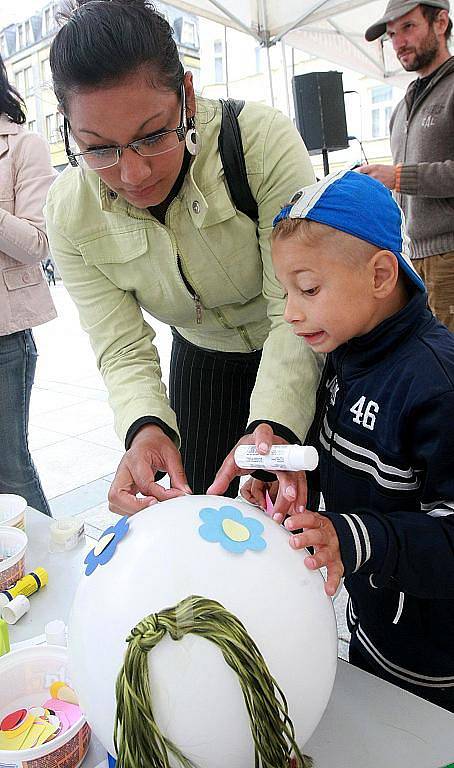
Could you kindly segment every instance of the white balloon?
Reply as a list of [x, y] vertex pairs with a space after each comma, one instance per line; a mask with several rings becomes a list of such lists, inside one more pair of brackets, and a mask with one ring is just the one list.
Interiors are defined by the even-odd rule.
[[[192, 594], [219, 602], [239, 619], [258, 647], [270, 671], [286, 697], [298, 744], [302, 747], [317, 726], [331, 695], [337, 660], [337, 630], [332, 603], [324, 591], [322, 574], [306, 569], [303, 552], [289, 548], [289, 534], [259, 510], [247, 503], [215, 496], [186, 496], [160, 503], [129, 518], [129, 530], [118, 544], [111, 559], [80, 580], [69, 623], [69, 650], [72, 681], [91, 727], [106, 749], [114, 755], [113, 734], [116, 707], [115, 686], [127, 646], [126, 637], [141, 619], [175, 605]], [[174, 642], [167, 634], [148, 655], [154, 718], [163, 733], [202, 768], [243, 768], [254, 764], [254, 748], [248, 718], [238, 678], [225, 661], [219, 648], [204, 638], [189, 634]], [[229, 551], [219, 542], [202, 539], [201, 509], [218, 510], [235, 507], [238, 516], [258, 521], [265, 526], [260, 538], [267, 544], [263, 550], [246, 549], [242, 554]], [[236, 524], [228, 523], [230, 512], [225, 510], [224, 531], [231, 535]], [[218, 525], [219, 536], [228, 547], [230, 539]], [[253, 533], [247, 543], [243, 547], [254, 542]], [[210, 532], [216, 534], [214, 521]], [[216, 517], [216, 511], [204, 517]]]

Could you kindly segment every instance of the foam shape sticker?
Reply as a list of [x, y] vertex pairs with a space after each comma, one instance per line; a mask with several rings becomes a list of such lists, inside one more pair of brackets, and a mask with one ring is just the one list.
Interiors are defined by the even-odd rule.
[[49, 733], [49, 725], [45, 721], [37, 720], [33, 724], [22, 743], [21, 748], [23, 750], [32, 748], [39, 745], [43, 743], [42, 739], [46, 739]]
[[33, 724], [35, 720], [34, 715], [28, 715], [12, 730], [6, 732], [6, 738], [13, 739], [18, 736], [28, 731]]
[[115, 553], [118, 544], [125, 536], [129, 529], [129, 524], [127, 516], [123, 516], [115, 525], [107, 528], [96, 545], [87, 555], [84, 561], [86, 566], [85, 575], [89, 576], [95, 571], [98, 566], [103, 565], [109, 562]]
[[20, 709], [8, 714], [4, 717], [0, 724], [0, 731], [9, 731], [15, 728], [26, 718], [27, 714], [27, 709]]
[[50, 693], [52, 698], [68, 702], [76, 705], [79, 703], [75, 691], [71, 688], [65, 683], [60, 681], [55, 681], [50, 687]]
[[30, 715], [34, 715], [36, 717], [45, 717], [46, 715], [46, 710], [42, 707], [36, 706], [38, 707], [31, 707], [28, 711]]
[[17, 751], [22, 749], [22, 745], [27, 738], [29, 731], [33, 726], [36, 719], [32, 716], [28, 716], [20, 725], [19, 727], [11, 731], [5, 731], [7, 732], [0, 731], [0, 750]]
[[56, 734], [59, 729], [59, 724], [58, 726], [47, 723], [43, 723], [43, 727], [41, 733], [38, 737], [36, 744], [36, 746], [39, 746], [47, 741]]
[[56, 716], [63, 722], [63, 715], [65, 715], [70, 727], [78, 721], [82, 717], [82, 713], [80, 707], [70, 703], [56, 699], [48, 699], [43, 705], [45, 708], [53, 710]]
[[251, 517], [245, 517], [238, 508], [231, 506], [224, 506], [219, 509], [206, 507], [200, 510], [199, 516], [203, 523], [199, 530], [200, 537], [211, 543], [218, 543], [226, 550], [236, 554], [242, 554], [248, 549], [255, 551], [263, 551], [266, 547], [266, 541], [261, 535], [264, 530], [264, 525], [259, 521]]

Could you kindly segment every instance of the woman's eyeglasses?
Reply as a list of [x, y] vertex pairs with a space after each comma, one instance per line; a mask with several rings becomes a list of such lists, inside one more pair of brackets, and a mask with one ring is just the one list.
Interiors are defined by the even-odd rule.
[[105, 169], [116, 165], [125, 149], [131, 149], [141, 156], [146, 157], [158, 156], [173, 150], [185, 139], [187, 129], [185, 111], [185, 92], [183, 84], [181, 90], [181, 100], [180, 123], [177, 128], [150, 135], [123, 145], [102, 146], [76, 153], [71, 150], [69, 138], [70, 126], [65, 116], [62, 129], [66, 153], [70, 164], [76, 168], [82, 160], [90, 169], [97, 170]]

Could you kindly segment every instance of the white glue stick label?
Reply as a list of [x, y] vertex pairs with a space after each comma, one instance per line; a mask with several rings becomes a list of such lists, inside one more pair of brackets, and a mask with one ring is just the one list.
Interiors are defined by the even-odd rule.
[[286, 445], [276, 445], [272, 446], [269, 454], [264, 455], [259, 453], [254, 445], [242, 445], [236, 448], [234, 455], [235, 461], [238, 467], [251, 470], [262, 469], [273, 471], [296, 471], [303, 470], [312, 471], [318, 466], [318, 454], [316, 449], [312, 446]]

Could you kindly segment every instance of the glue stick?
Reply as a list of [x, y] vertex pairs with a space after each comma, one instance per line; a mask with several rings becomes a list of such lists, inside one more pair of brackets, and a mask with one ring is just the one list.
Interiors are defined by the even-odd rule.
[[43, 587], [48, 583], [48, 574], [46, 570], [40, 567], [28, 574], [18, 581], [15, 585], [4, 591], [0, 592], [0, 610], [20, 594], [28, 597]]
[[8, 626], [4, 619], [0, 619], [0, 656], [4, 655], [10, 651], [10, 644], [9, 639]]
[[235, 461], [238, 467], [251, 470], [262, 469], [274, 471], [285, 471], [314, 470], [318, 464], [318, 454], [316, 449], [311, 446], [289, 445], [273, 445], [269, 453], [264, 455], [259, 453], [254, 445], [241, 445], [236, 448], [234, 455]]

